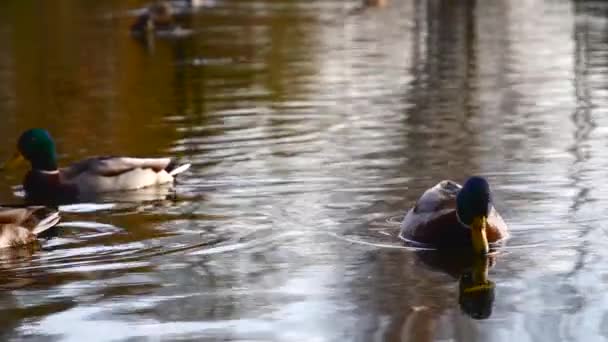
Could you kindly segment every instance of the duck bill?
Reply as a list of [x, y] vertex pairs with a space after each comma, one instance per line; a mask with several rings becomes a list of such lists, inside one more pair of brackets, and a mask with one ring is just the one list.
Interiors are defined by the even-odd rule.
[[489, 250], [489, 244], [487, 238], [486, 232], [487, 222], [487, 217], [483, 216], [475, 217], [471, 225], [472, 242], [473, 248], [475, 253], [479, 255], [484, 255], [488, 254]]
[[0, 170], [11, 169], [16, 167], [22, 163], [25, 159], [22, 154], [18, 151], [16, 151], [10, 159], [1, 165], [0, 166]]

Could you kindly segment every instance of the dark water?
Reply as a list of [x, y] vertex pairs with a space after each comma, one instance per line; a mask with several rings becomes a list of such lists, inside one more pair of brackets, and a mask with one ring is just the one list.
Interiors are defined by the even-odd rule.
[[[129, 25], [143, 1], [39, 1], [5, 0], [0, 3], [0, 72], [1, 156], [9, 156], [20, 131], [33, 126], [47, 127], [57, 138], [62, 164], [94, 154], [173, 155], [194, 164], [177, 187], [177, 195], [162, 201], [149, 201], [150, 194], [140, 194], [134, 203], [122, 195], [105, 203], [64, 206], [64, 221], [54, 236], [42, 241], [40, 249], [3, 250], [0, 254], [0, 339], [35, 341], [197, 340], [298, 341], [599, 341], [608, 339], [608, 186], [604, 186], [608, 167], [608, 89], [608, 6], [600, 1], [491, 1], [389, 0], [385, 7], [361, 6], [358, 1], [215, 0], [180, 19], [181, 27], [193, 30], [190, 36], [139, 41], [129, 35]], [[496, 287], [476, 316], [466, 305], [458, 286], [463, 269], [403, 247], [396, 238], [402, 215], [424, 189], [447, 177], [459, 181], [472, 174], [486, 175], [493, 185], [496, 204], [513, 232], [507, 247], [498, 254], [488, 274]], [[0, 175], [1, 202], [16, 202], [22, 170]]]

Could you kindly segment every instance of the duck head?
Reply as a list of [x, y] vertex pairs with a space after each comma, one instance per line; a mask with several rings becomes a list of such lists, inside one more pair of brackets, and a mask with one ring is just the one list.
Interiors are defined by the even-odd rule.
[[474, 176], [469, 178], [465, 183], [459, 192], [456, 199], [457, 205], [457, 214], [459, 222], [471, 229], [472, 246], [475, 253], [483, 256], [489, 252], [489, 245], [486, 233], [487, 220], [491, 209], [492, 202], [489, 184], [483, 177]]
[[24, 160], [26, 160], [30, 162], [32, 169], [43, 171], [53, 171], [57, 170], [56, 153], [55, 143], [48, 131], [42, 129], [36, 128], [25, 131], [18, 140], [17, 149], [12, 158], [5, 163], [1, 168], [11, 168], [16, 166]]

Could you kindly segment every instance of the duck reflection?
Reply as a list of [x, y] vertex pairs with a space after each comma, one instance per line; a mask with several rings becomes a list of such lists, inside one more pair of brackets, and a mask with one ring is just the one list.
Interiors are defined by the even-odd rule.
[[490, 255], [483, 257], [475, 256], [469, 253], [444, 253], [436, 251], [421, 251], [416, 253], [417, 258], [431, 268], [446, 273], [459, 280], [458, 302], [462, 312], [474, 319], [486, 319], [491, 317], [495, 295], [495, 283], [488, 278], [488, 274], [489, 268], [493, 267], [495, 263], [495, 255]]
[[475, 319], [486, 319], [491, 317], [495, 295], [495, 283], [488, 279], [488, 273], [490, 260], [486, 257], [475, 261], [472, 268], [464, 272], [461, 276], [459, 282], [459, 304], [463, 312]]

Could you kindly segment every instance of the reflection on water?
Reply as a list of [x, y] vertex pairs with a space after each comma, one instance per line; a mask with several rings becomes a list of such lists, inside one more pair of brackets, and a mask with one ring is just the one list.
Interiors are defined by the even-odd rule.
[[[30, 127], [47, 127], [57, 139], [62, 164], [96, 154], [173, 155], [193, 163], [191, 171], [180, 180], [175, 194], [149, 193], [65, 207], [62, 225], [37, 248], [0, 253], [0, 339], [125, 340], [147, 337], [198, 340], [267, 340], [512, 341], [597, 340], [608, 337], [606, 303], [608, 191], [602, 180], [608, 165], [606, 99], [608, 6], [601, 1], [533, 0], [516, 4], [507, 0], [485, 1], [393, 0], [378, 2], [360, 1], [214, 0], [175, 19], [192, 34], [176, 37], [154, 37], [144, 42], [130, 35], [130, 24], [148, 3], [138, 0], [34, 2], [11, 0], [0, 2], [0, 111], [3, 115], [1, 156], [9, 156], [21, 131]], [[399, 219], [425, 189], [446, 178], [460, 181], [474, 173], [489, 177], [497, 206], [512, 230], [512, 238], [491, 264], [447, 258], [452, 264], [399, 244]], [[22, 171], [0, 174], [0, 202], [17, 202]]]

